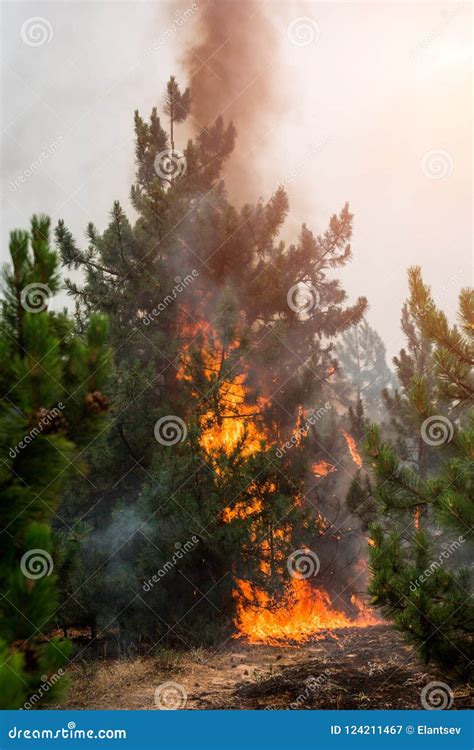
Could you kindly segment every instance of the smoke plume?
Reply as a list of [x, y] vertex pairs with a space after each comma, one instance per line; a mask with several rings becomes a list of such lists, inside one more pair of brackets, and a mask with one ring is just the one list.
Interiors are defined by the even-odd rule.
[[278, 34], [257, 0], [216, 0], [201, 8], [195, 31], [195, 42], [185, 55], [184, 64], [191, 89], [193, 126], [198, 130], [210, 124], [221, 114], [226, 122], [232, 120], [237, 130], [237, 146], [226, 170], [226, 183], [232, 198], [238, 202], [246, 202], [258, 199], [262, 192], [259, 182], [259, 156], [264, 147], [266, 136], [275, 125], [284, 106], [283, 98], [278, 90], [276, 70], [278, 46]]

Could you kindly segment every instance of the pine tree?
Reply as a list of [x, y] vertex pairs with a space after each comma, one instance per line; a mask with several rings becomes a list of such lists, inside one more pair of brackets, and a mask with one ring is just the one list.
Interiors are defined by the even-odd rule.
[[391, 392], [395, 384], [395, 379], [386, 362], [386, 351], [382, 340], [365, 318], [359, 323], [341, 334], [340, 341], [336, 347], [336, 353], [339, 365], [338, 370], [339, 377], [343, 379], [343, 387], [339, 389], [341, 393], [341, 398], [345, 403], [352, 402], [356, 404], [362, 401], [369, 416], [374, 420], [379, 420], [384, 414], [382, 392], [386, 389]]
[[168, 82], [165, 98], [164, 112], [169, 117], [170, 129], [170, 142], [172, 151], [175, 151], [174, 130], [174, 126], [185, 121], [190, 111], [190, 89], [188, 88], [181, 94], [179, 87], [174, 76], [171, 76]]
[[364, 531], [368, 531], [370, 524], [375, 520], [376, 514], [376, 509], [371, 481], [367, 473], [358, 469], [350, 485], [345, 499], [348, 510], [362, 521]]
[[[335, 362], [331, 339], [361, 319], [367, 304], [363, 297], [349, 307], [339, 281], [328, 277], [328, 272], [346, 264], [351, 256], [352, 216], [347, 205], [332, 218], [325, 234], [315, 236], [304, 224], [297, 242], [287, 247], [277, 239], [288, 211], [288, 198], [281, 187], [269, 200], [237, 210], [229, 203], [222, 180], [223, 165], [234, 147], [235, 129], [218, 118], [176, 154], [174, 125], [184, 120], [191, 106], [187, 89], [182, 95], [174, 79], [169, 80], [164, 108], [174, 133], [166, 134], [154, 109], [148, 123], [135, 113], [137, 176], [130, 195], [139, 217], [133, 226], [127, 222], [120, 207], [115, 205], [111, 223], [103, 235], [89, 228], [90, 248], [80, 251], [62, 221], [56, 235], [65, 265], [85, 270], [85, 284], [68, 286], [87, 316], [91, 311], [107, 312], [111, 318], [111, 344], [115, 351], [117, 416], [102, 451], [108, 472], [101, 464], [97, 495], [84, 486], [85, 504], [91, 508], [105, 495], [94, 521], [94, 533], [106, 533], [108, 523], [117, 523], [126, 506], [139, 516], [128, 529], [115, 559], [106, 564], [121, 567], [124, 613], [131, 569], [142, 600], [141, 585], [173, 557], [176, 546], [196, 536], [198, 542], [159, 583], [149, 590], [142, 611], [141, 630], [146, 616], [154, 633], [163, 627], [158, 618], [174, 624], [193, 607], [194, 631], [199, 631], [201, 614], [209, 636], [209, 598], [218, 609], [231, 615], [233, 578], [247, 578], [269, 589], [281, 589], [286, 556], [305, 541], [320, 537], [321, 518], [312, 508], [295, 502], [308, 490], [308, 467], [320, 446], [314, 430], [278, 463], [273, 447], [290, 438], [300, 414], [319, 406]], [[176, 441], [156, 429], [174, 423]], [[224, 433], [234, 424], [234, 438], [223, 447]], [[210, 590], [201, 606], [196, 606], [196, 592]], [[100, 563], [84, 548], [84, 565]], [[138, 565], [133, 563], [135, 544], [141, 544]]]
[[[416, 314], [414, 299], [412, 295], [402, 307], [401, 325], [407, 344], [393, 360], [399, 384], [399, 388], [392, 392], [385, 388], [383, 393], [386, 409], [386, 421], [390, 425], [389, 433], [396, 442], [398, 452], [405, 464], [415, 469], [421, 477], [425, 478], [428, 470], [429, 453], [426, 444], [422, 439], [421, 428], [424, 417], [423, 408], [420, 409], [420, 399], [434, 400], [433, 359], [433, 344], [423, 331], [420, 318]], [[436, 460], [436, 456], [431, 456], [431, 461]]]
[[51, 620], [58, 605], [51, 525], [65, 481], [71, 474], [86, 470], [80, 454], [99, 432], [108, 406], [102, 389], [107, 377], [109, 356], [104, 344], [107, 333], [105, 318], [94, 314], [83, 337], [74, 335], [73, 324], [66, 314], [48, 311], [49, 298], [59, 289], [58, 258], [49, 241], [50, 220], [43, 216], [33, 216], [30, 231], [13, 231], [10, 240], [11, 267], [4, 270], [4, 298], [1, 304], [0, 356], [2, 364], [0, 375], [0, 437], [2, 445], [0, 529], [2, 533], [2, 560], [0, 566], [0, 706], [4, 708], [31, 707], [43, 696], [53, 697], [62, 681], [56, 682], [70, 651], [69, 642], [50, 637]]
[[[371, 426], [365, 446], [375, 477], [374, 492], [379, 504], [378, 521], [371, 529], [374, 545], [371, 550], [373, 577], [370, 589], [374, 601], [417, 648], [425, 661], [434, 660], [453, 673], [469, 675], [472, 658], [473, 611], [470, 579], [465, 565], [469, 559], [473, 518], [474, 414], [472, 406], [474, 344], [474, 293], [467, 288], [461, 292], [459, 304], [459, 326], [450, 326], [443, 312], [436, 307], [429, 290], [422, 280], [420, 269], [416, 267], [409, 270], [410, 295], [404, 317], [411, 316], [410, 336], [412, 356], [401, 355], [402, 381], [407, 389], [405, 399], [418, 419], [410, 419], [412, 444], [417, 446], [421, 437], [424, 446], [415, 461], [409, 465], [402, 461], [393, 444], [383, 440], [378, 427]], [[435, 365], [432, 369], [424, 369], [428, 360]], [[402, 442], [406, 444], [405, 428]]]

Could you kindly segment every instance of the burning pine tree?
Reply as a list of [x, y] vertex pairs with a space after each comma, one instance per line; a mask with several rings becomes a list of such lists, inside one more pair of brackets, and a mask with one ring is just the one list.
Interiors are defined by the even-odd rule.
[[[314, 235], [304, 224], [296, 243], [288, 246], [278, 238], [288, 212], [288, 198], [281, 187], [268, 199], [237, 209], [229, 202], [222, 179], [225, 162], [234, 148], [236, 132], [219, 117], [207, 126], [181, 151], [176, 151], [176, 124], [185, 121], [191, 106], [189, 91], [181, 92], [173, 78], [167, 87], [166, 106], [172, 141], [154, 108], [148, 123], [135, 113], [137, 176], [130, 195], [139, 217], [133, 226], [116, 202], [109, 227], [102, 235], [90, 224], [88, 250], [80, 250], [61, 221], [56, 234], [65, 266], [85, 270], [84, 285], [68, 284], [78, 303], [79, 322], [97, 310], [111, 317], [111, 343], [116, 353], [116, 424], [95, 454], [97, 491], [82, 486], [82, 507], [90, 507], [95, 535], [124, 513], [136, 512], [134, 539], [122, 546], [116, 565], [120, 571], [133, 569], [132, 575], [117, 575], [113, 602], [109, 601], [110, 569], [95, 575], [91, 586], [95, 599], [101, 598], [103, 619], [126, 603], [130, 580], [137, 582], [154, 574], [183, 542], [196, 535], [199, 541], [149, 593], [137, 621], [136, 604], [119, 615], [154, 635], [193, 611], [192, 638], [213, 638], [231, 612], [240, 632], [255, 640], [308, 637], [319, 628], [370, 622], [357, 599], [351, 579], [360, 550], [360, 538], [346, 527], [344, 509], [337, 495], [337, 479], [361, 460], [352, 436], [342, 431], [339, 417], [331, 402], [331, 378], [337, 368], [332, 342], [336, 336], [361, 320], [368, 304], [363, 297], [350, 306], [338, 280], [327, 277], [330, 271], [344, 266], [351, 259], [352, 216], [346, 204], [322, 235]], [[318, 561], [310, 580], [297, 564], [291, 576], [295, 551]], [[85, 591], [82, 600], [96, 627], [99, 615]], [[83, 565], [89, 565], [91, 544], [81, 551]], [[210, 622], [209, 602], [216, 613]]]

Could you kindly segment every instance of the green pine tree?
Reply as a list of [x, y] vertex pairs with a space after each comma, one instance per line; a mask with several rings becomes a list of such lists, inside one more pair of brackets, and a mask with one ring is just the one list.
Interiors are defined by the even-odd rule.
[[[370, 588], [374, 604], [381, 606], [386, 615], [415, 646], [424, 659], [438, 662], [445, 670], [469, 676], [472, 660], [472, 633], [474, 616], [471, 583], [467, 568], [472, 543], [474, 468], [474, 413], [472, 409], [474, 345], [474, 293], [467, 288], [461, 292], [459, 304], [459, 326], [450, 326], [443, 312], [436, 307], [429, 290], [422, 280], [420, 268], [409, 269], [410, 298], [405, 309], [411, 316], [411, 357], [400, 357], [407, 394], [403, 398], [410, 408], [407, 413], [418, 416], [410, 420], [414, 460], [409, 464], [401, 459], [394, 444], [383, 439], [377, 426], [371, 426], [365, 444], [366, 453], [374, 474], [374, 493], [378, 503], [378, 522], [371, 528], [374, 544], [370, 552], [373, 577]], [[402, 444], [406, 445], [409, 436], [405, 423]], [[428, 361], [435, 365], [430, 369], [423, 369]]]
[[340, 341], [335, 348], [339, 364], [339, 376], [342, 380], [341, 396], [345, 403], [362, 401], [369, 416], [373, 420], [380, 420], [384, 412], [382, 394], [384, 389], [391, 391], [395, 385], [396, 379], [387, 364], [385, 347], [381, 338], [365, 318], [359, 323], [351, 327], [341, 335]]
[[49, 242], [49, 218], [35, 215], [31, 222], [31, 231], [12, 231], [10, 243], [11, 266], [3, 270], [4, 296], [1, 305], [0, 357], [0, 438], [2, 446], [0, 523], [2, 556], [0, 570], [0, 708], [29, 707], [41, 699], [54, 696], [63, 681], [57, 679], [70, 651], [69, 642], [50, 637], [51, 622], [58, 604], [51, 526], [65, 482], [73, 473], [84, 473], [86, 467], [80, 455], [102, 428], [108, 401], [102, 390], [107, 378], [110, 356], [105, 345], [107, 330], [105, 319], [98, 315], [92, 316], [84, 336], [75, 336], [72, 323], [65, 313], [54, 313], [48, 309], [49, 300], [59, 288], [58, 257]]

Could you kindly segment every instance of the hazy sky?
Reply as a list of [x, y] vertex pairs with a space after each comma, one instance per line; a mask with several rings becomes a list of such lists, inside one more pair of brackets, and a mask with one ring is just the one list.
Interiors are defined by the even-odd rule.
[[[259, 194], [265, 199], [282, 181], [289, 191], [292, 217], [284, 233], [291, 240], [303, 221], [317, 233], [325, 230], [328, 218], [348, 200], [355, 215], [354, 260], [341, 274], [351, 300], [364, 293], [370, 301], [369, 321], [382, 334], [391, 355], [403, 344], [399, 331], [400, 308], [407, 292], [406, 267], [419, 263], [439, 303], [452, 317], [460, 287], [472, 283], [472, 75], [471, 2], [421, 3], [412, 2], [320, 3], [267, 1], [262, 3], [262, 12], [275, 27], [277, 43], [271, 54], [279, 94], [278, 116], [269, 118], [270, 128], [247, 154], [258, 177]], [[2, 2], [2, 261], [8, 258], [8, 233], [13, 227], [27, 227], [32, 212], [48, 212], [54, 223], [62, 217], [80, 240], [89, 220], [103, 230], [114, 198], [126, 206], [134, 172], [133, 111], [138, 108], [146, 117], [154, 105], [161, 106], [164, 84], [171, 73], [185, 82], [180, 62], [199, 24], [199, 8], [180, 25], [172, 21], [193, 4], [188, 0], [175, 5], [141, 0], [137, 2]], [[290, 24], [299, 19], [301, 36], [292, 36]]]

